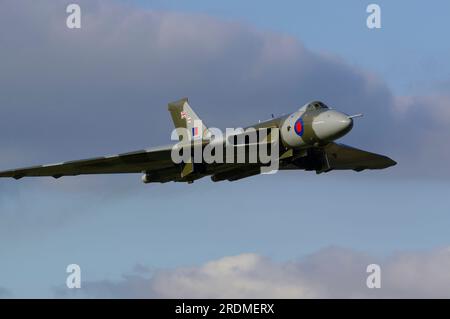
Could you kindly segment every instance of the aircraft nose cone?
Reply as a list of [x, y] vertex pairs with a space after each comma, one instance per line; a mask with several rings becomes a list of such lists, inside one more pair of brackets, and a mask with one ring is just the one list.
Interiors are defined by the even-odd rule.
[[316, 135], [320, 140], [329, 141], [337, 139], [345, 135], [352, 129], [353, 125], [353, 120], [346, 115], [346, 114], [331, 110], [321, 114], [314, 119], [313, 124], [313, 129]]
[[336, 124], [338, 127], [339, 131], [345, 131], [345, 133], [344, 134], [348, 132], [352, 129], [353, 125], [353, 120], [346, 115], [344, 114], [339, 114], [336, 119]]

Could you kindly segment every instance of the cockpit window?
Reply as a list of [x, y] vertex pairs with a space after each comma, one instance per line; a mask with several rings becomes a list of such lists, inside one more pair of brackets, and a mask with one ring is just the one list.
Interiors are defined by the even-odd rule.
[[316, 101], [312, 102], [307, 106], [307, 110], [315, 110], [324, 109], [328, 109], [328, 107], [323, 103], [319, 101]]

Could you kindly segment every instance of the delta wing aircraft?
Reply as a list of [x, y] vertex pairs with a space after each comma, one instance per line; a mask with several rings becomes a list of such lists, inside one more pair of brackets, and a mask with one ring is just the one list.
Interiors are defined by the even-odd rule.
[[[359, 172], [368, 169], [383, 169], [397, 164], [393, 160], [385, 156], [372, 153], [334, 142], [349, 132], [353, 126], [353, 119], [361, 115], [349, 116], [341, 112], [331, 109], [318, 100], [305, 105], [293, 113], [261, 122], [250, 127], [256, 131], [277, 129], [279, 138], [278, 149], [279, 170], [299, 170], [314, 171], [318, 174], [335, 170], [351, 170]], [[56, 164], [17, 169], [0, 172], [0, 177], [9, 177], [14, 178], [50, 176], [56, 178], [89, 174], [141, 173], [143, 183], [163, 183], [171, 181], [191, 183], [196, 180], [209, 175], [213, 182], [226, 180], [234, 181], [261, 173], [262, 162], [251, 163], [247, 162], [240, 163], [218, 162], [212, 163], [189, 161], [175, 163], [172, 157], [173, 145], [154, 148], [111, 156], [65, 162]], [[182, 143], [191, 147], [200, 143], [203, 149], [212, 141], [207, 139], [208, 129], [189, 105], [188, 99], [186, 98], [168, 104], [168, 108], [176, 128], [190, 133], [190, 138]], [[244, 138], [244, 144], [239, 146], [245, 148], [248, 156], [250, 142]], [[221, 141], [225, 148], [226, 141]], [[194, 137], [201, 137], [200, 141]]]

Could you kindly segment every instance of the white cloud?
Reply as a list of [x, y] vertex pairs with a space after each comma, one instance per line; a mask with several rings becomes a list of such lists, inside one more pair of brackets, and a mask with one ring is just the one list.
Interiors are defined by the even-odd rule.
[[[182, 267], [170, 270], [160, 270], [146, 276], [141, 274], [127, 275], [120, 281], [102, 281], [84, 283], [82, 292], [89, 297], [138, 298], [450, 298], [450, 248], [442, 248], [427, 252], [401, 252], [385, 258], [372, 257], [355, 251], [334, 247], [321, 250], [297, 261], [275, 262], [265, 257], [252, 253], [226, 257], [193, 267]], [[381, 289], [369, 289], [366, 285], [366, 266], [373, 263], [379, 264], [381, 268]], [[58, 295], [64, 295], [65, 290], [57, 289]]]

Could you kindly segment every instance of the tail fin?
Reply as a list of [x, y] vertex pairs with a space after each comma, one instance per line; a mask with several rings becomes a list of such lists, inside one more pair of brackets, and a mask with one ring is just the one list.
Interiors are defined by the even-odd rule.
[[187, 129], [190, 135], [191, 139], [195, 139], [205, 137], [207, 130], [206, 126], [188, 104], [188, 98], [184, 98], [182, 99], [168, 104], [168, 109], [171, 114], [172, 119], [176, 128], [183, 128]]

